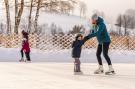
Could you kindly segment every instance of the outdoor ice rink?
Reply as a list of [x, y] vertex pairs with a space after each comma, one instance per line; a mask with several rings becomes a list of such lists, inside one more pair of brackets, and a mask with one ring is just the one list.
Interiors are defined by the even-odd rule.
[[[103, 74], [99, 75], [94, 75], [93, 72], [97, 67], [97, 65], [95, 64], [89, 63], [87, 64], [83, 63], [82, 66], [82, 71], [85, 73], [82, 75], [74, 75], [73, 72], [73, 64], [71, 63], [54, 63], [38, 62], [28, 63], [10, 62], [0, 62], [0, 89], [135, 89], [135, 64], [117, 64], [119, 63], [114, 64], [114, 68], [115, 68], [117, 74], [112, 76], [113, 75], [108, 76]], [[105, 70], [107, 70], [107, 66], [105, 63]]]

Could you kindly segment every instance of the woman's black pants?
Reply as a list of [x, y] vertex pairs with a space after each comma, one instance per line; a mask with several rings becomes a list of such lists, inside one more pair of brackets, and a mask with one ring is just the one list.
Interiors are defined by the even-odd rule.
[[108, 55], [108, 53], [110, 42], [105, 42], [102, 44], [98, 44], [97, 53], [96, 54], [99, 65], [103, 65], [102, 62], [101, 54], [103, 50], [103, 55], [105, 58], [108, 64], [108, 65], [112, 65], [110, 58]]

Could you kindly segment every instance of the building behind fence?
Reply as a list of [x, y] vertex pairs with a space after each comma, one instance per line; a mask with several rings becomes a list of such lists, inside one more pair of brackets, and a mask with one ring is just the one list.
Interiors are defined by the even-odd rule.
[[[71, 45], [75, 38], [75, 35], [69, 34], [67, 34], [63, 35], [59, 34], [52, 36], [53, 35], [38, 34], [40, 35], [34, 34], [30, 34], [29, 36], [29, 40], [31, 48], [33, 48], [45, 51], [46, 50], [57, 50], [70, 49], [71, 47]], [[112, 50], [130, 51], [135, 51], [135, 37], [123, 36], [111, 36], [111, 40], [112, 40], [110, 48]], [[21, 35], [11, 34], [13, 35], [5, 35], [1, 34], [0, 37], [0, 47], [7, 48], [16, 48], [21, 47], [22, 38]], [[97, 42], [96, 38], [91, 38], [93, 39], [88, 40], [83, 47], [85, 49], [96, 49], [98, 43]]]

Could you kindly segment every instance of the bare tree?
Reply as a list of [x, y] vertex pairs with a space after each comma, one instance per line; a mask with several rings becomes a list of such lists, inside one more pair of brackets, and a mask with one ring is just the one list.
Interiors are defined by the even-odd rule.
[[74, 6], [77, 2], [75, 1], [77, 0], [42, 0], [41, 7], [42, 8], [46, 8], [44, 9], [50, 12], [61, 13], [69, 14], [71, 11], [73, 14]]
[[0, 22], [0, 34], [4, 33], [4, 31], [6, 27], [6, 25], [4, 23]]
[[119, 36], [121, 34], [121, 30], [122, 22], [122, 15], [120, 14], [117, 19], [116, 26], [120, 27], [119, 28]]
[[7, 34], [11, 33], [11, 22], [10, 15], [9, 4], [8, 0], [4, 0], [5, 4], [6, 12], [7, 26]]
[[123, 15], [123, 24], [125, 31], [125, 35], [128, 35], [127, 30], [129, 28], [129, 24], [131, 20], [130, 16], [128, 15]]
[[15, 0], [15, 25], [14, 32], [17, 33], [18, 33], [17, 26], [17, 21], [18, 9], [18, 0]]
[[21, 0], [20, 7], [19, 9], [19, 5], [18, 0], [15, 0], [15, 26], [14, 31], [17, 35], [18, 34], [19, 24], [20, 26], [21, 17], [23, 12], [24, 6], [24, 0]]
[[134, 29], [135, 27], [135, 10], [133, 9], [128, 9], [123, 16], [123, 23], [124, 21], [123, 25], [125, 29], [125, 35], [127, 35], [127, 29], [129, 28], [130, 29]]
[[135, 27], [135, 16], [132, 16], [131, 27], [131, 29], [134, 29]]
[[57, 26], [53, 23], [52, 23], [50, 28], [51, 30], [51, 34], [53, 35], [57, 34]]
[[28, 26], [29, 31], [28, 32], [32, 31], [31, 30], [31, 23], [32, 25], [31, 19], [33, 7], [33, 0], [31, 0], [30, 10], [29, 14], [29, 18], [28, 23], [29, 21]]
[[125, 33], [123, 34], [126, 35], [127, 33], [127, 16], [125, 15], [123, 15], [123, 24]]
[[38, 29], [38, 20], [40, 8], [41, 2], [43, 0], [38, 0], [37, 11], [36, 9], [36, 14], [34, 22], [35, 33]]
[[128, 22], [129, 26], [128, 24], [129, 28], [134, 29], [135, 27], [135, 9], [129, 9], [124, 13], [129, 16], [130, 22]]
[[79, 4], [80, 10], [80, 17], [83, 16], [85, 16], [87, 9], [87, 7], [85, 3], [84, 2], [80, 2]]
[[[126, 11], [126, 13], [122, 15], [119, 15], [117, 19], [116, 24], [119, 28], [119, 33], [121, 33], [121, 27], [125, 28], [124, 29], [124, 35], [128, 35], [128, 31], [129, 31], [132, 29], [134, 29], [135, 27], [135, 15], [134, 17], [135, 13], [134, 15], [135, 12], [131, 12], [135, 10], [130, 10], [132, 11], [128, 10], [130, 11]], [[129, 29], [130, 29], [130, 30], [129, 30]]]

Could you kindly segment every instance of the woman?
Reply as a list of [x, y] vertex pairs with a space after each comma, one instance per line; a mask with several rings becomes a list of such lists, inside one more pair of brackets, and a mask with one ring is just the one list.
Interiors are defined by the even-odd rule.
[[103, 52], [103, 56], [104, 56], [108, 64], [109, 68], [110, 69], [106, 72], [104, 73], [107, 74], [114, 74], [115, 72], [112, 66], [112, 64], [109, 56], [108, 55], [109, 46], [111, 42], [110, 37], [107, 31], [106, 25], [104, 24], [104, 20], [96, 14], [95, 13], [92, 17], [92, 24], [97, 25], [95, 26], [94, 26], [96, 30], [96, 31], [91, 34], [88, 35], [89, 38], [96, 37], [98, 41], [97, 53], [96, 54], [98, 60], [99, 66], [99, 68], [93, 73], [98, 74], [100, 74], [104, 72], [103, 65], [101, 57], [101, 53]]

